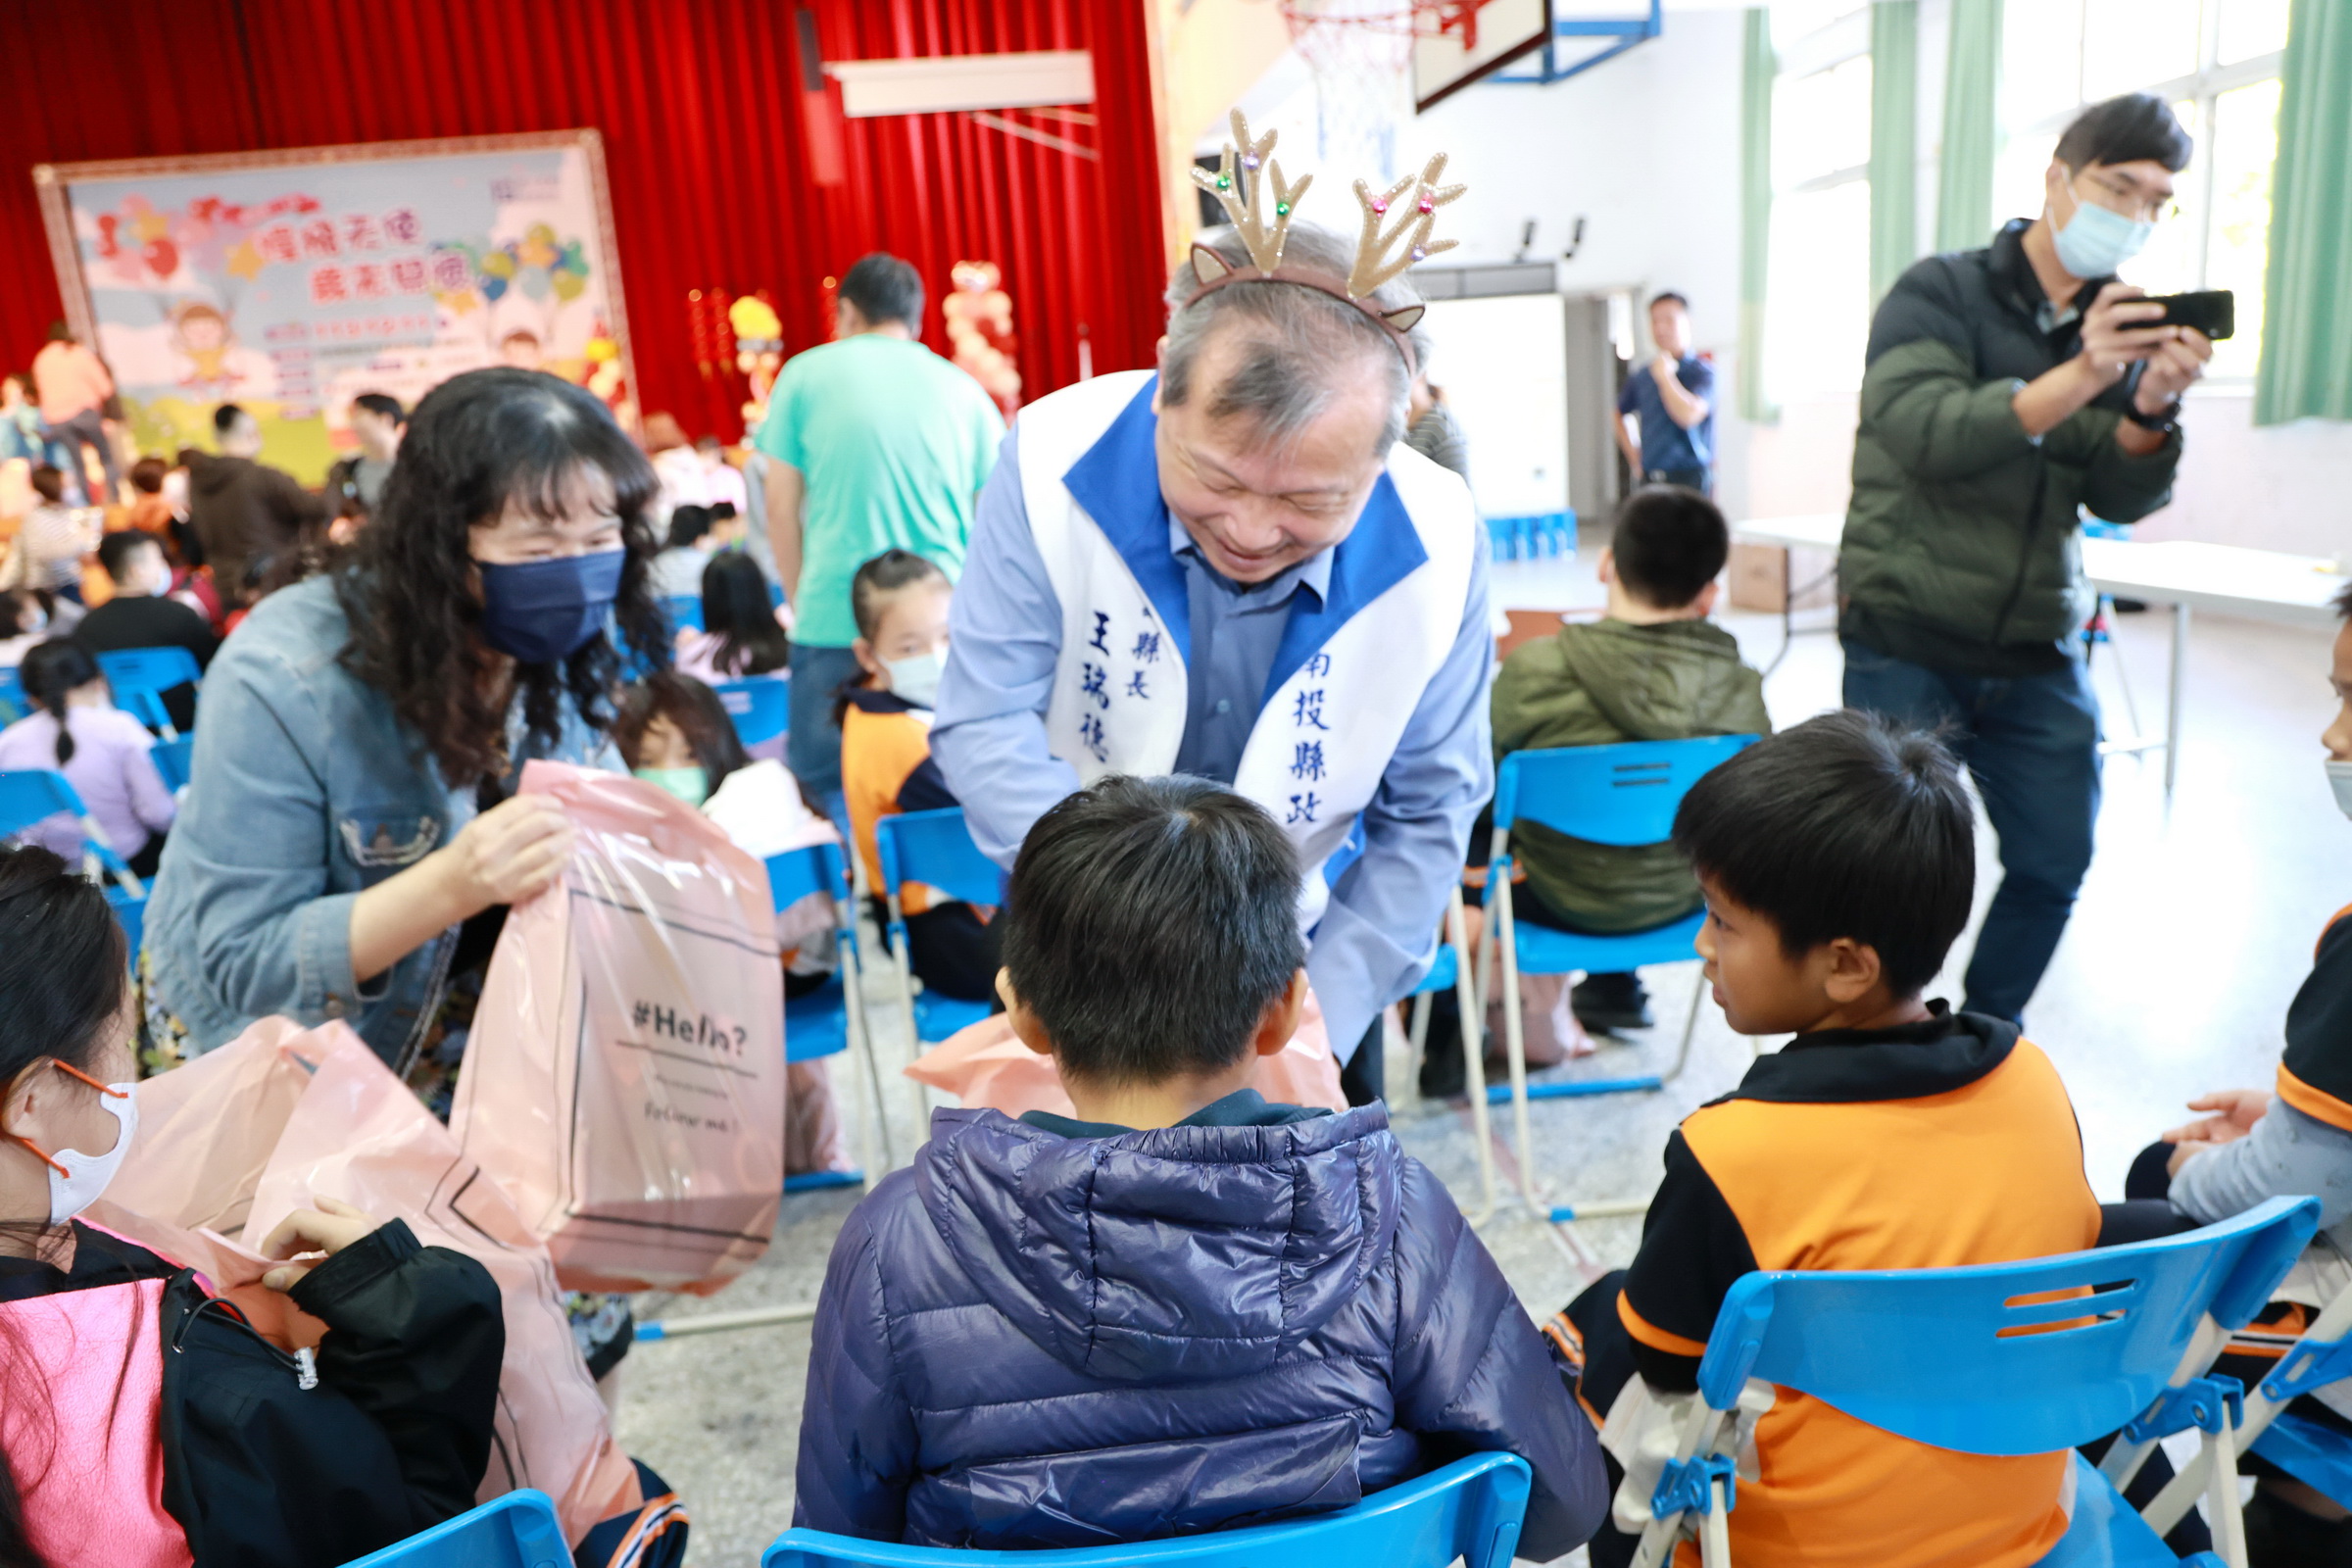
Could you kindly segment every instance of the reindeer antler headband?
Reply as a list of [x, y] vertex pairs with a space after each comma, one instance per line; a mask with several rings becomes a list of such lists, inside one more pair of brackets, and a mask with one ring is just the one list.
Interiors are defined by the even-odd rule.
[[1456, 246], [1456, 240], [1432, 238], [1436, 209], [1463, 196], [1466, 185], [1440, 186], [1447, 155], [1435, 154], [1423, 169], [1376, 196], [1361, 178], [1353, 186], [1363, 217], [1356, 253], [1346, 278], [1318, 268], [1284, 266], [1283, 255], [1291, 219], [1314, 179], [1311, 174], [1291, 185], [1270, 156], [1278, 134], [1272, 130], [1253, 140], [1242, 111], [1231, 113], [1233, 139], [1223, 149], [1215, 175], [1194, 168], [1193, 180], [1221, 204], [1250, 257], [1251, 269], [1241, 269], [1208, 246], [1195, 243], [1190, 254], [1199, 287], [1185, 303], [1185, 309], [1221, 287], [1248, 282], [1288, 282], [1316, 289], [1357, 308], [1392, 337], [1410, 369], [1417, 367], [1407, 334], [1426, 311], [1419, 303], [1383, 312], [1372, 299], [1378, 289], [1425, 258]]

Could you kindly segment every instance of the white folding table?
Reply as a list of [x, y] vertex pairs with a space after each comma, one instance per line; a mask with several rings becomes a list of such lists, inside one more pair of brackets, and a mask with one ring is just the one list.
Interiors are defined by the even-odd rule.
[[[2106, 752], [2136, 752], [2161, 748], [2165, 753], [2165, 790], [2169, 800], [2176, 779], [2181, 719], [2181, 695], [2192, 610], [2197, 608], [2279, 622], [2325, 627], [2334, 624], [2332, 602], [2349, 580], [2326, 560], [2196, 541], [2146, 541], [2086, 537], [2081, 542], [2084, 573], [2098, 592], [2170, 605], [2173, 619], [2165, 733], [2161, 740], [2139, 738], [2106, 744]], [[1742, 520], [1733, 527], [1738, 542], [1838, 553], [1844, 517], [1835, 514]], [[1784, 596], [1784, 628], [1789, 628], [1788, 598]]]

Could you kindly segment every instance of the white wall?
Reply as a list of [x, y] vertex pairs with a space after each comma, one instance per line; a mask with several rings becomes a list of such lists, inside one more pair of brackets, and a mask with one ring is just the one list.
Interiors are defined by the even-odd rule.
[[[1407, 124], [1397, 150], [1400, 169], [1441, 148], [1451, 155], [1448, 175], [1468, 181], [1471, 193], [1448, 210], [1444, 229], [1463, 242], [1445, 262], [1508, 259], [1526, 217], [1539, 220], [1535, 256], [1559, 254], [1579, 214], [1588, 221], [1578, 256], [1559, 267], [1563, 288], [1578, 292], [1623, 286], [1678, 289], [1690, 297], [1697, 347], [1713, 355], [1726, 395], [1719, 416], [1719, 496], [1735, 515], [1768, 515], [1840, 510], [1847, 494], [1855, 402], [1848, 396], [1786, 405], [1776, 425], [1751, 426], [1731, 413], [1729, 390], [1736, 378], [1739, 263], [1739, 110], [1742, 11], [1669, 3], [1663, 35], [1567, 81], [1544, 87], [1484, 86], [1460, 94]], [[2315, 422], [2263, 431], [2251, 427], [2250, 395], [2243, 387], [2199, 393], [2186, 411], [2187, 447], [2174, 504], [2141, 526], [2142, 538], [2195, 538], [2330, 557], [2352, 546], [2345, 499], [2352, 494], [2352, 425]], [[1920, 236], [1931, 242], [1945, 24], [1945, 0], [1922, 4]]]

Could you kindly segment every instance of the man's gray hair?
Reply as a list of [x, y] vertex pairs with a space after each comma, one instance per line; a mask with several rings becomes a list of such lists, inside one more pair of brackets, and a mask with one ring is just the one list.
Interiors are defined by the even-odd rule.
[[[1200, 285], [1190, 256], [1174, 271], [1165, 296], [1170, 312], [1160, 395], [1168, 406], [1188, 403], [1200, 350], [1222, 321], [1247, 326], [1247, 338], [1232, 371], [1208, 393], [1207, 416], [1220, 420], [1237, 414], [1250, 416], [1267, 446], [1286, 445], [1361, 380], [1369, 364], [1390, 388], [1390, 408], [1375, 449], [1383, 455], [1403, 435], [1411, 379], [1394, 339], [1358, 308], [1309, 286], [1265, 282], [1230, 284], [1187, 307]], [[1322, 227], [1294, 222], [1288, 232], [1283, 265], [1311, 269], [1345, 280], [1353, 262], [1353, 242]], [[1241, 270], [1253, 267], [1240, 236], [1229, 226], [1200, 234], [1199, 240]], [[1377, 290], [1371, 302], [1385, 312], [1420, 302], [1419, 293], [1401, 275]]]

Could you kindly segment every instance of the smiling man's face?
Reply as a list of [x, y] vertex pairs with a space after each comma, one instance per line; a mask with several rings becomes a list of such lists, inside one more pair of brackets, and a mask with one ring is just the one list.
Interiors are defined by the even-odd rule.
[[1334, 368], [1335, 393], [1320, 413], [1288, 441], [1267, 443], [1253, 417], [1243, 413], [1216, 419], [1208, 412], [1243, 358], [1249, 322], [1236, 320], [1219, 329], [1201, 347], [1191, 375], [1192, 395], [1181, 405], [1154, 404], [1158, 418], [1155, 440], [1160, 488], [1168, 507], [1214, 569], [1237, 584], [1261, 583], [1347, 538], [1388, 459], [1380, 440], [1392, 415], [1393, 379], [1372, 356], [1388, 350], [1369, 344], [1356, 363]]

